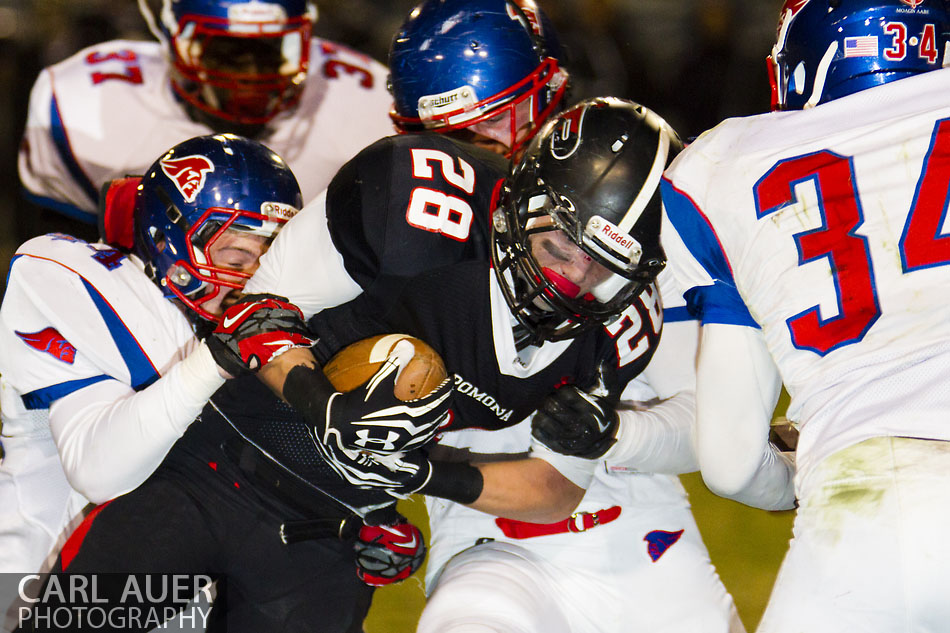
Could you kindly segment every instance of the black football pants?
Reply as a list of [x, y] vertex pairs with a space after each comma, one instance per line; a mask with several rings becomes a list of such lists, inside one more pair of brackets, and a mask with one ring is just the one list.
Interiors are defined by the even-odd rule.
[[[74, 534], [58, 559], [54, 574], [65, 570], [64, 580], [75, 575], [96, 575], [97, 611], [87, 611], [90, 617], [109, 609], [123, 631], [148, 630], [153, 627], [127, 617], [138, 594], [129, 591], [129, 574], [136, 574], [138, 588], [151, 581], [153, 606], [183, 605], [158, 590], [158, 584], [182, 583], [184, 578], [206, 576], [217, 580], [218, 593], [209, 630], [233, 633], [325, 632], [340, 633], [359, 632], [371, 602], [372, 590], [357, 579], [351, 541], [327, 537], [285, 545], [278, 534], [281, 522], [294, 517], [257, 492], [234, 465], [223, 457], [221, 461], [186, 465], [165, 462], [141, 487], [98, 508]], [[75, 601], [78, 596], [48, 591], [38, 609], [59, 601]], [[48, 619], [28, 630], [65, 630]], [[59, 625], [70, 614], [62, 610]], [[74, 627], [70, 630], [94, 630]]]

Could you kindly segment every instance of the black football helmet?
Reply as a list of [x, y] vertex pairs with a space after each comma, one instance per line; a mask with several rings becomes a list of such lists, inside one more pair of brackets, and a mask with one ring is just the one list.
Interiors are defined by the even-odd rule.
[[661, 205], [659, 186], [662, 173], [683, 146], [677, 135], [661, 117], [642, 105], [615, 98], [598, 98], [584, 101], [549, 121], [529, 145], [524, 155], [506, 179], [499, 208], [493, 212], [492, 259], [506, 301], [526, 333], [518, 341], [520, 346], [570, 338], [592, 327], [608, 323], [620, 315], [665, 266], [665, 255], [660, 243]]

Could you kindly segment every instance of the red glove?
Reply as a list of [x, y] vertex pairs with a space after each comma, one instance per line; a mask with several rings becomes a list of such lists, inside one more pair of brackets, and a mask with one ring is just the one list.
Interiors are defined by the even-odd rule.
[[213, 333], [207, 337], [206, 342], [217, 364], [233, 376], [249, 371], [257, 371], [285, 351], [295, 347], [309, 347], [314, 344], [299, 309], [282, 297], [264, 294], [248, 294], [225, 311]]
[[365, 525], [361, 528], [354, 547], [356, 552], [357, 576], [367, 585], [379, 587], [404, 580], [421, 567], [426, 555], [426, 548], [422, 532], [409, 521], [390, 525]]

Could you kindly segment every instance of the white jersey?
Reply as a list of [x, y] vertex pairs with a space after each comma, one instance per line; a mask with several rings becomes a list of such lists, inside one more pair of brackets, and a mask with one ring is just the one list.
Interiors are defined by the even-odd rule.
[[[488, 538], [530, 546], [551, 559], [574, 564], [588, 571], [594, 571], [590, 565], [591, 556], [599, 549], [605, 549], [605, 541], [601, 538], [608, 530], [592, 529], [582, 535], [566, 533], [522, 539], [508, 538], [497, 524], [495, 517], [437, 497], [426, 497], [432, 533], [426, 584], [430, 589], [435, 585], [439, 572], [452, 555], [475, 544], [479, 538]], [[576, 512], [596, 512], [619, 505], [623, 509], [610, 532], [623, 525], [641, 525], [645, 514], [652, 514], [653, 530], [669, 530], [672, 524], [656, 519], [663, 509], [688, 507], [684, 490], [677, 477], [620, 470], [608, 470], [602, 461]], [[473, 454], [472, 461], [488, 461], [506, 455], [510, 458], [527, 454], [530, 446], [530, 420], [500, 431], [468, 430], [446, 433], [440, 441], [439, 445], [470, 450]], [[648, 557], [650, 542], [647, 538], [635, 554], [641, 557]], [[638, 540], [649, 536], [649, 529], [639, 535]]]
[[[19, 156], [19, 177], [29, 196], [39, 204], [95, 224], [100, 187], [111, 179], [141, 174], [167, 149], [193, 136], [208, 135], [214, 131], [190, 118], [171, 88], [168, 63], [158, 42], [115, 40], [92, 46], [42, 71], [32, 89], [28, 118]], [[367, 56], [326, 40], [312, 38], [309, 74], [298, 106], [271, 121], [270, 132], [258, 139], [285, 159], [299, 180], [305, 203], [324, 189], [340, 166], [366, 145], [394, 131], [388, 115], [392, 100], [387, 90], [387, 69]]]
[[665, 207], [664, 244], [672, 266], [704, 324], [729, 324], [759, 328], [792, 400], [787, 415], [801, 429], [797, 455], [798, 479], [831, 453], [874, 436], [908, 436], [950, 440], [950, 392], [943, 383], [950, 370], [950, 305], [944, 296], [950, 284], [950, 239], [946, 222], [948, 169], [945, 158], [950, 150], [950, 70], [940, 70], [869, 89], [808, 110], [773, 113], [726, 121], [693, 142], [668, 169], [663, 185]]
[[[0, 466], [0, 570], [7, 572], [36, 572], [88, 499], [71, 488], [62, 463], [74, 464], [88, 448], [75, 433], [74, 415], [81, 410], [77, 394], [96, 392], [99, 398], [119, 400], [122, 394], [139, 393], [168, 372], [199, 345], [188, 320], [145, 275], [139, 262], [101, 244], [91, 244], [57, 233], [32, 239], [19, 248], [14, 258], [0, 315], [0, 380], [5, 455]], [[96, 439], [95, 450], [120, 455], [138, 453], [142, 447], [125, 445], [123, 437], [106, 435]], [[152, 421], [146, 431], [150, 440], [167, 434], [165, 453], [184, 427], [169, 428]], [[120, 409], [120, 425], [133, 426], [130, 416]], [[118, 477], [106, 459], [103, 477]], [[53, 436], [61, 442], [62, 462]], [[164, 453], [160, 447], [153, 459], [160, 460]]]
[[[602, 460], [576, 511], [576, 525], [582, 525], [586, 513], [607, 519], [582, 532], [564, 532], [520, 538], [502, 529], [506, 521], [434, 496], [425, 498], [431, 532], [425, 585], [429, 598], [418, 628], [419, 633], [434, 633], [467, 623], [499, 630], [538, 633], [607, 633], [623, 630], [660, 630], [683, 633], [700, 630], [720, 633], [744, 631], [730, 596], [715, 571], [689, 507], [685, 491], [676, 476], [639, 472], [633, 468], [612, 468]], [[467, 430], [445, 434], [439, 444], [468, 449], [472, 461], [524, 456], [530, 444], [530, 420], [500, 431]], [[650, 389], [640, 382], [641, 396]], [[491, 613], [484, 611], [485, 603], [492, 605]]]
[[[696, 326], [679, 302], [673, 279], [663, 273], [660, 287], [671, 296], [671, 306], [664, 305], [664, 333], [652, 362], [623, 390], [619, 442], [595, 465], [592, 478], [584, 482], [587, 491], [575, 511], [574, 525], [584, 525], [584, 515], [598, 517], [590, 529], [520, 537], [507, 521], [442, 498], [425, 497], [431, 529], [425, 586], [429, 599], [417, 629], [419, 633], [435, 633], [470, 624], [519, 633], [608, 633], [621, 630], [744, 632], [731, 597], [720, 580], [706, 550], [677, 473], [693, 472], [697, 467], [689, 438], [693, 422], [692, 391], [695, 380]], [[443, 434], [437, 450], [460, 449], [471, 462], [546, 456], [533, 452], [530, 419], [512, 427], [494, 431], [471, 429]], [[563, 457], [552, 464], [564, 474], [571, 461], [589, 461]], [[483, 604], [493, 604], [490, 615]]]

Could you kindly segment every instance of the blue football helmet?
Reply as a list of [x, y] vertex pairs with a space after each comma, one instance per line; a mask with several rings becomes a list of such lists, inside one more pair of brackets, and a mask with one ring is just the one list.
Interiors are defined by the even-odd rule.
[[258, 142], [231, 134], [219, 134], [192, 138], [176, 145], [155, 162], [142, 178], [136, 194], [134, 213], [135, 239], [134, 253], [145, 263], [145, 271], [167, 297], [179, 299], [193, 314], [214, 321], [217, 317], [201, 305], [225, 288], [241, 289], [251, 274], [219, 266], [211, 259], [214, 243], [228, 231], [246, 232], [272, 240], [282, 225], [302, 208], [302, 196], [296, 178], [284, 161], [274, 152]]
[[778, 25], [777, 40], [770, 57], [773, 109], [791, 110], [812, 107], [868, 88], [939, 68], [948, 64], [948, 43], [950, 39], [950, 7], [946, 0], [785, 0]]
[[523, 156], [506, 179], [499, 208], [493, 212], [491, 259], [507, 304], [527, 335], [527, 343], [571, 338], [588, 329], [614, 321], [655, 278], [667, 261], [660, 242], [661, 202], [659, 187], [663, 171], [683, 147], [674, 130], [654, 112], [634, 102], [611, 97], [584, 100], [547, 122], [527, 146]]
[[549, 20], [532, 0], [425, 0], [411, 12], [393, 39], [389, 55], [390, 89], [395, 101], [390, 115], [401, 132], [429, 130], [447, 132], [465, 129], [502, 143], [511, 155], [534, 135], [546, 119], [557, 111], [568, 84], [568, 75], [559, 65], [560, 46]]
[[172, 68], [171, 81], [176, 94], [198, 112], [211, 117], [211, 127], [222, 130], [226, 125], [215, 125], [218, 121], [247, 126], [264, 125], [281, 112], [293, 107], [299, 99], [307, 75], [312, 28], [316, 18], [316, 7], [306, 0], [162, 0], [158, 25], [144, 0], [139, 0], [140, 6], [153, 31], [165, 44]]

